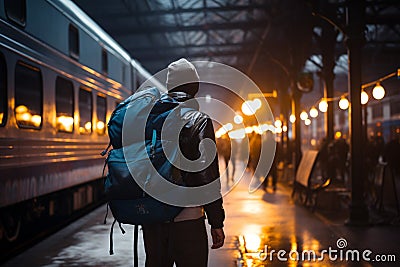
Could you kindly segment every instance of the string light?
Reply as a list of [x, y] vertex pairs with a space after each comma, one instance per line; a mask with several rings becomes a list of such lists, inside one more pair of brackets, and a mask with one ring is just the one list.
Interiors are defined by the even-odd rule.
[[385, 95], [385, 89], [381, 86], [382, 85], [378, 82], [374, 88], [373, 87], [372, 93], [373, 97], [377, 100], [381, 100]]
[[342, 96], [339, 102], [339, 108], [343, 110], [346, 110], [349, 106], [349, 102], [347, 98], [343, 97]]
[[322, 100], [321, 100], [318, 106], [320, 111], [324, 113], [327, 112], [328, 108], [328, 104], [326, 100], [324, 99]]

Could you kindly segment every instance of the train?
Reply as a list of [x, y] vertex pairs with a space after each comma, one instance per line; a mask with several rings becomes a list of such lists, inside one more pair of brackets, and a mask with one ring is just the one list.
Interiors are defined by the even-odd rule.
[[5, 244], [18, 240], [24, 226], [34, 225], [34, 221], [45, 219], [49, 221], [56, 217], [67, 218], [71, 214], [97, 202], [103, 195], [102, 171], [105, 159], [99, 154], [109, 143], [106, 123], [117, 104], [134, 92], [138, 86], [151, 77], [150, 73], [74, 3], [68, 0], [0, 0], [0, 243]]

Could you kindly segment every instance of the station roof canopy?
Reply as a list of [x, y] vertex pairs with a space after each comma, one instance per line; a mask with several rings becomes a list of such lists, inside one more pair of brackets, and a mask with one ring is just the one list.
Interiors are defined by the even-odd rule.
[[[338, 65], [340, 56], [346, 54], [346, 8], [347, 2], [343, 0], [322, 1], [314, 0], [151, 0], [98, 0], [94, 1], [84, 0], [73, 0], [77, 4], [149, 71], [154, 73], [164, 68], [171, 62], [182, 57], [192, 60], [201, 60], [214, 61], [231, 65], [246, 73], [258, 83], [263, 90], [268, 91], [288, 82], [288, 72], [298, 72], [302, 71], [308, 59], [318, 69], [323, 69], [323, 63], [312, 55], [322, 55], [329, 45], [325, 41], [330, 39], [334, 46], [334, 57]], [[400, 2], [396, 0], [382, 0], [378, 1], [366, 1], [365, 56], [365, 66], [378, 66], [383, 73], [398, 67], [400, 58]]]

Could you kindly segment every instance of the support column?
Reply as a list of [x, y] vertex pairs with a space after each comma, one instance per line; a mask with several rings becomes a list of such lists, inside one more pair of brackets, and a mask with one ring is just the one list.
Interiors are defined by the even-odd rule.
[[[324, 97], [330, 99], [334, 98], [334, 77], [335, 57], [334, 53], [336, 41], [336, 35], [337, 35], [333, 26], [324, 20], [322, 23], [321, 50], [322, 48], [322, 60], [323, 66], [322, 73], [324, 81]], [[327, 140], [329, 141], [334, 139], [334, 120], [333, 103], [328, 101], [328, 109], [325, 115], [325, 128]], [[330, 8], [327, 12], [331, 12], [335, 9]]]
[[350, 216], [347, 222], [350, 225], [364, 225], [368, 223], [368, 211], [364, 201], [364, 182], [366, 175], [363, 168], [364, 162], [364, 155], [363, 150], [364, 146], [363, 133], [362, 110], [361, 103], [361, 92], [362, 48], [364, 40], [364, 24], [365, 4], [365, 0], [348, 1], [347, 17], [348, 33], [348, 49], [349, 71], [349, 92], [351, 103], [350, 107], [349, 128], [351, 151], [351, 166], [350, 171], [352, 191], [351, 199]]

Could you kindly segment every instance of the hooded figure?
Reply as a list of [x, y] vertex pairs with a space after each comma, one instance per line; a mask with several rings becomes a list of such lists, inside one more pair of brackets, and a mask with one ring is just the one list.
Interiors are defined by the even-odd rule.
[[177, 91], [181, 91], [187, 93], [193, 97], [198, 91], [199, 76], [196, 69], [194, 65], [185, 59], [183, 58], [169, 64], [168, 68], [166, 85], [169, 92]]
[[[225, 217], [222, 196], [216, 200], [202, 206], [187, 207], [171, 222], [148, 225], [143, 225], [143, 234], [146, 253], [146, 267], [172, 267], [174, 263], [178, 266], [193, 266], [206, 267], [208, 263], [208, 239], [204, 220], [207, 216], [208, 222], [211, 226], [212, 249], [221, 247], [224, 242], [223, 224]], [[207, 151], [203, 151], [203, 155], [199, 150], [200, 142], [206, 139], [210, 139], [216, 143], [212, 121], [209, 116], [198, 110], [193, 103], [198, 103], [193, 99], [199, 89], [199, 76], [194, 65], [185, 59], [182, 58], [169, 64], [166, 82], [168, 93], [161, 98], [171, 98], [175, 101], [181, 102], [183, 107], [190, 105], [192, 109], [181, 115], [180, 119], [186, 123], [179, 134], [179, 145], [184, 156], [190, 160], [196, 160], [207, 155]], [[188, 187], [196, 187], [208, 184], [219, 178], [218, 156], [214, 156], [212, 163], [198, 171], [179, 170], [184, 185]]]

